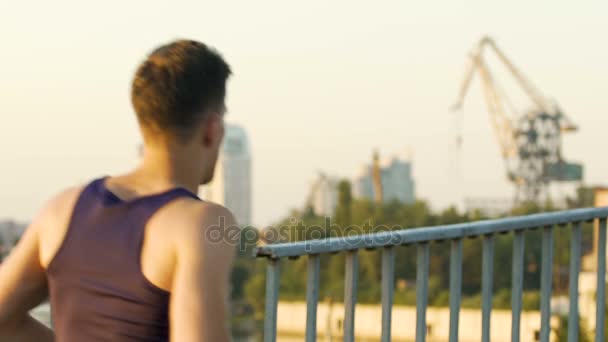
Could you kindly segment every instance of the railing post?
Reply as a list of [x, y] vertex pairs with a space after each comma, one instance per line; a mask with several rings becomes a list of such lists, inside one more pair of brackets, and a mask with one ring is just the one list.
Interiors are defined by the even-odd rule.
[[512, 316], [511, 339], [512, 342], [520, 342], [520, 325], [522, 305], [523, 285], [524, 255], [525, 243], [523, 231], [520, 230], [515, 232], [513, 242], [512, 280], [512, 292], [511, 296]]
[[605, 288], [606, 284], [605, 280], [606, 276], [606, 218], [601, 218], [599, 221], [598, 233], [597, 260], [597, 264], [596, 311], [596, 329], [595, 342], [604, 342], [604, 333], [605, 315], [606, 301]]
[[392, 309], [394, 293], [394, 266], [395, 252], [394, 247], [385, 247], [382, 253], [382, 329], [381, 342], [391, 342], [391, 331]]
[[494, 256], [494, 235], [487, 235], [483, 237], [482, 277], [482, 342], [490, 342], [490, 336], [491, 312], [492, 308], [493, 272]]
[[416, 290], [416, 313], [417, 317], [416, 322], [416, 342], [424, 342], [426, 339], [426, 313], [428, 297], [428, 286], [430, 250], [428, 242], [417, 245], [417, 267]]
[[307, 292], [306, 296], [307, 302], [306, 335], [306, 342], [315, 342], [317, 335], [317, 310], [319, 290], [319, 273], [320, 257], [317, 253], [313, 255], [309, 255], [308, 259], [307, 282]]
[[541, 323], [540, 342], [549, 342], [551, 328], [550, 326], [551, 310], [550, 303], [552, 291], [552, 277], [553, 255], [553, 226], [548, 226], [542, 228], [542, 243], [541, 288]]
[[280, 270], [280, 259], [269, 259], [267, 264], [266, 285], [265, 321], [264, 322], [264, 342], [276, 342], [277, 313], [278, 300], [279, 292]]
[[572, 230], [570, 256], [569, 283], [569, 300], [568, 339], [569, 342], [577, 342], [579, 337], [579, 308], [578, 304], [579, 298], [579, 279], [581, 250], [581, 222], [576, 222], [572, 224]]
[[357, 296], [358, 260], [357, 250], [352, 251], [347, 251], [345, 266], [345, 290], [344, 299], [345, 303], [344, 306], [345, 310], [343, 327], [344, 329], [344, 342], [353, 342], [355, 339], [354, 325], [355, 311]]
[[459, 332], [459, 316], [461, 300], [462, 270], [462, 249], [463, 243], [462, 239], [456, 239], [451, 241], [450, 270], [450, 312], [449, 335], [449, 342], [458, 342]]

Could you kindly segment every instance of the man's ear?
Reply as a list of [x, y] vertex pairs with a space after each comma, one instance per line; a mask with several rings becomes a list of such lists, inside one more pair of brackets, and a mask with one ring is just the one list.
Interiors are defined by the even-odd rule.
[[203, 135], [202, 133], [203, 144], [205, 147], [209, 147], [213, 146], [222, 138], [223, 132], [223, 125], [222, 118], [218, 115], [213, 113], [205, 120], [203, 120], [202, 125]]

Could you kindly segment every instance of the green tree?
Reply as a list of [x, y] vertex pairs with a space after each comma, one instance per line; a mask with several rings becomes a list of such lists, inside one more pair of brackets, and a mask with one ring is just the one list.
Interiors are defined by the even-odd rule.
[[334, 219], [334, 223], [341, 228], [341, 232], [342, 230], [352, 224], [352, 218], [351, 214], [352, 206], [351, 208], [352, 202], [351, 186], [349, 180], [341, 180], [338, 185], [338, 200], [335, 211]]
[[594, 207], [594, 201], [595, 189], [592, 187], [588, 187], [582, 186], [577, 188], [575, 197], [568, 197], [567, 202], [568, 208], [575, 208]]
[[252, 261], [250, 256], [238, 255], [234, 263], [231, 276], [231, 283], [232, 291], [231, 295], [232, 299], [238, 300], [243, 298], [244, 294], [244, 288], [247, 281], [250, 277], [250, 273], [253, 265], [253, 261]]
[[254, 267], [254, 270], [251, 274], [251, 276], [246, 283], [244, 287], [244, 292], [245, 298], [254, 308], [256, 313], [260, 314], [264, 314], [265, 296], [265, 271], [264, 265], [268, 260], [256, 260]]
[[[568, 316], [559, 316], [559, 328], [555, 329], [556, 337], [556, 342], [568, 342]], [[589, 333], [584, 320], [579, 318], [579, 327], [578, 342], [590, 342], [591, 340], [589, 336]]]

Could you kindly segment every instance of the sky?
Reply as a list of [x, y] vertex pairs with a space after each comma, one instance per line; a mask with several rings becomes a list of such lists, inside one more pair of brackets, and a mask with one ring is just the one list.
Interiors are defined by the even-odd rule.
[[320, 0], [294, 1], [277, 0], [239, 1], [10, 1], [0, 0], [0, 173], [0, 217], [29, 221], [48, 198], [65, 187], [103, 175], [123, 172], [137, 164], [137, 146], [140, 140], [129, 98], [130, 79], [138, 63], [157, 45], [180, 37], [200, 40], [219, 49], [235, 71], [228, 88], [229, 122], [241, 125], [248, 131], [253, 157], [253, 222], [259, 225], [270, 224], [287, 215], [290, 209], [303, 206], [310, 183], [320, 169], [338, 177], [352, 178], [377, 148], [385, 158], [411, 149], [418, 197], [429, 201], [437, 209], [456, 203], [463, 197], [510, 197], [514, 191], [504, 176], [504, 167], [477, 79], [471, 88], [464, 107], [463, 147], [457, 155], [452, 147], [455, 129], [449, 107], [455, 99], [469, 50], [482, 35], [489, 34], [545, 96], [557, 99], [565, 112], [581, 127], [578, 133], [563, 138], [565, 159], [584, 163], [586, 184], [608, 184], [608, 161], [603, 158], [605, 131], [608, 120], [608, 44], [608, 1], [366, 1]]

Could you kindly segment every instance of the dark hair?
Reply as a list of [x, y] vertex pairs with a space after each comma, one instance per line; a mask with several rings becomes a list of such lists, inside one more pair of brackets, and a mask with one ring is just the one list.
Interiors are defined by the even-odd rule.
[[153, 51], [137, 69], [132, 85], [131, 100], [139, 122], [145, 128], [164, 133], [168, 133], [172, 136], [185, 139], [191, 136], [193, 126], [203, 118], [205, 112], [215, 110], [222, 112], [226, 90], [226, 81], [231, 73], [230, 67], [218, 52], [202, 43], [190, 40], [178, 40], [162, 46]]

